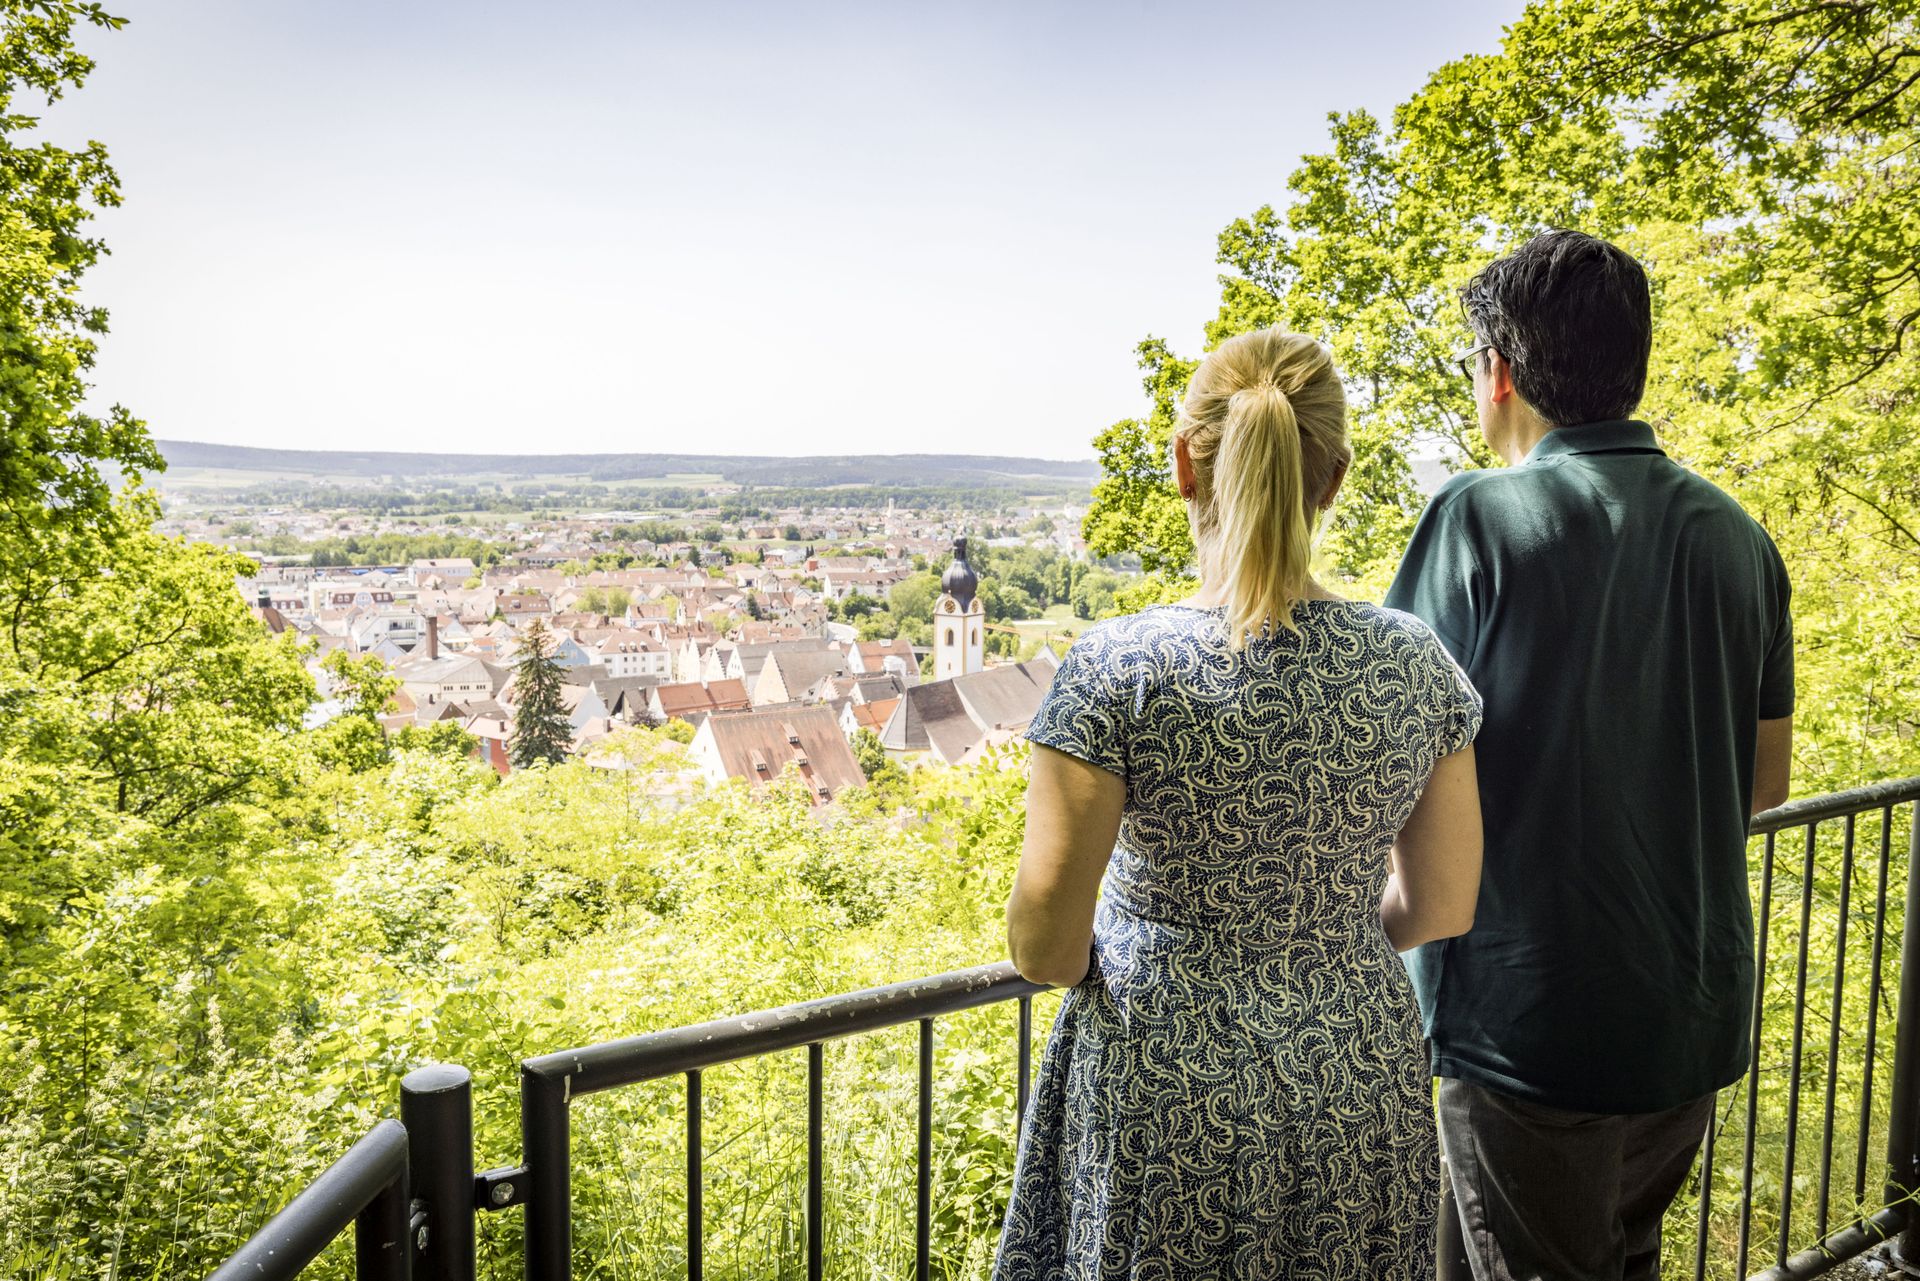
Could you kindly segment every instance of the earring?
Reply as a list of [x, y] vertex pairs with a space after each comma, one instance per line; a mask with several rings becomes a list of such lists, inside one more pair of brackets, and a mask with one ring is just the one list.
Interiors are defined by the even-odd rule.
[[1185, 500], [1192, 500], [1195, 496], [1195, 488], [1189, 487], [1183, 491], [1182, 495]]

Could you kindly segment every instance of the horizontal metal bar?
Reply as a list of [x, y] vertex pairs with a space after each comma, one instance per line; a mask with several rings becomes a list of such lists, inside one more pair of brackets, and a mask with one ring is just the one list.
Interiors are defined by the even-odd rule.
[[1798, 1281], [1822, 1275], [1890, 1238], [1902, 1229], [1907, 1219], [1906, 1206], [1885, 1208], [1863, 1220], [1830, 1235], [1817, 1244], [1752, 1277], [1749, 1281]]
[[[585, 1094], [885, 1027], [889, 1027], [1046, 990], [1020, 978], [1009, 962], [1003, 962], [729, 1018], [530, 1058], [523, 1062], [523, 1070], [546, 1079], [569, 1079], [569, 1095]], [[1920, 776], [1795, 801], [1753, 817], [1749, 830], [1758, 834], [1920, 799]]]
[[353, 1223], [356, 1217], [384, 1190], [407, 1173], [407, 1133], [398, 1120], [382, 1120], [292, 1200], [210, 1276], [209, 1281], [290, 1281]]
[[1793, 801], [1753, 816], [1749, 828], [1750, 835], [1757, 835], [1828, 819], [1842, 817], [1920, 799], [1920, 777], [1910, 777]]
[[524, 1060], [522, 1072], [549, 1079], [567, 1079], [569, 1097], [589, 1093], [986, 1005], [1048, 990], [1022, 978], [1008, 961], [676, 1029], [666, 1030]]

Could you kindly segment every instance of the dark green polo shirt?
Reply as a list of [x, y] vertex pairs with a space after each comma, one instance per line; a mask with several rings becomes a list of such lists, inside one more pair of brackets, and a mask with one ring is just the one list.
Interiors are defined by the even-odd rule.
[[1753, 933], [1745, 849], [1758, 721], [1791, 715], [1794, 691], [1788, 576], [1768, 534], [1725, 493], [1666, 458], [1646, 423], [1615, 421], [1555, 429], [1518, 466], [1454, 475], [1423, 513], [1386, 602], [1431, 624], [1485, 699], [1484, 723], [1475, 744], [1485, 835], [1483, 874], [1473, 930], [1408, 954], [1437, 1073], [1560, 1108], [1609, 1113], [1651, 1112], [1677, 1105], [1735, 1081], [1747, 1066], [1753, 982]]

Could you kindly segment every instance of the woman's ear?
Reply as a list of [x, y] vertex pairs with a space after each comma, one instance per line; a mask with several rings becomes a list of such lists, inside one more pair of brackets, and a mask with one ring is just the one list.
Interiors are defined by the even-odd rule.
[[1197, 485], [1187, 440], [1184, 435], [1176, 435], [1173, 440], [1174, 469], [1177, 490], [1184, 499], [1192, 500], [1197, 495]]
[[1351, 460], [1350, 456], [1339, 463], [1318, 503], [1319, 510], [1325, 511], [1331, 508], [1348, 472]]

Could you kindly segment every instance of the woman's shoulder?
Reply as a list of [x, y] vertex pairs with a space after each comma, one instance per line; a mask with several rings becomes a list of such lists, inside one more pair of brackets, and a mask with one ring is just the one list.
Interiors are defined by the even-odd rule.
[[1206, 644], [1208, 623], [1218, 632], [1218, 617], [1210, 618], [1207, 612], [1172, 606], [1152, 606], [1139, 612], [1109, 617], [1090, 624], [1075, 640], [1060, 662], [1063, 669], [1093, 669], [1114, 675], [1135, 676], [1162, 668]]
[[1083, 631], [1075, 643], [1075, 649], [1085, 645], [1090, 652], [1113, 652], [1157, 648], [1171, 642], [1203, 642], [1211, 631], [1220, 631], [1217, 612], [1177, 605], [1154, 605], [1134, 613], [1113, 616], [1094, 622]]

